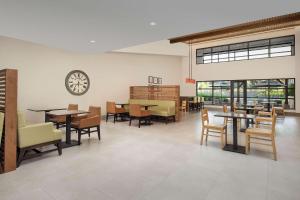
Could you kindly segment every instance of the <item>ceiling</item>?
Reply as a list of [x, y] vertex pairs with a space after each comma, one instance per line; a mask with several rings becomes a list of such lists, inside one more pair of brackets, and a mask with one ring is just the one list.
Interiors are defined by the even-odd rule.
[[[300, 11], [300, 1], [292, 0], [249, 0], [245, 1], [237, 0], [229, 0], [225, 1], [215, 0], [204, 1], [196, 0], [118, 0], [45, 0], [0, 0], [0, 35], [38, 43], [53, 47], [82, 52], [94, 53], [105, 52], [146, 43], [167, 39], [173, 37], [204, 31], [259, 19], [292, 13]], [[156, 22], [157, 26], [150, 26], [149, 22]], [[95, 40], [95, 43], [90, 43], [91, 40]]]

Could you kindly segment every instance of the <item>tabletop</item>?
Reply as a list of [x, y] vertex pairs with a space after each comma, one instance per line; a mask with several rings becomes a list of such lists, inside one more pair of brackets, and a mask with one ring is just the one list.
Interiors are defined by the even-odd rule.
[[218, 113], [213, 116], [220, 117], [234, 118], [247, 119], [254, 119], [255, 117], [255, 115], [249, 114], [245, 114], [230, 112], [226, 113]]
[[45, 108], [29, 108], [31, 109], [27, 109], [27, 110], [35, 112], [47, 112], [61, 110], [66, 110], [66, 108], [47, 108], [49, 109]]
[[62, 116], [72, 115], [81, 114], [85, 114], [89, 113], [88, 111], [78, 110], [58, 110], [56, 111], [52, 111], [48, 113], [49, 115]]

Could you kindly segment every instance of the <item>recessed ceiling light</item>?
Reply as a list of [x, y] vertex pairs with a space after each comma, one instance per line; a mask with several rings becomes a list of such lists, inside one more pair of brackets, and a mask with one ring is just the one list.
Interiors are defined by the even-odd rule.
[[97, 41], [94, 40], [90, 40], [90, 43], [95, 43]]
[[156, 26], [158, 24], [155, 22], [150, 22], [149, 25], [152, 26]]

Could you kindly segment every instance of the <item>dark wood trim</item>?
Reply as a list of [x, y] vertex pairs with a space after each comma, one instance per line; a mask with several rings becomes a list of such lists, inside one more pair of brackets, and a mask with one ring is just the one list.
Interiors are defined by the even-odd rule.
[[178, 37], [173, 38], [169, 39], [171, 43], [186, 42], [184, 43], [195, 43], [220, 39], [239, 36], [244, 35], [277, 30], [290, 28], [300, 25], [300, 12], [279, 16], [263, 19], [245, 23], [240, 24], [226, 27], [197, 33]]
[[[62, 153], [62, 149], [61, 140], [57, 140], [53, 141], [47, 142], [40, 144], [34, 145], [22, 148], [19, 148], [18, 160], [17, 161], [17, 166], [19, 166], [23, 160], [34, 158], [42, 155], [46, 153], [52, 152], [54, 151], [58, 151], [58, 154], [61, 155]], [[44, 151], [40, 151], [36, 149], [42, 147], [47, 146], [53, 144], [54, 144], [57, 148]], [[36, 153], [34, 154], [27, 155], [27, 152], [31, 150], [32, 150]]]

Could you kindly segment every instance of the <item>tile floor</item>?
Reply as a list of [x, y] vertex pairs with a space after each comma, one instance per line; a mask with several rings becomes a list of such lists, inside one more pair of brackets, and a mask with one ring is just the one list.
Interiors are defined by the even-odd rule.
[[[208, 146], [199, 146], [201, 126], [199, 113], [185, 114], [181, 122], [166, 125], [162, 123], [156, 123], [152, 126], [138, 128], [135, 126], [129, 127], [127, 122], [113, 124], [112, 122], [103, 123], [101, 128], [102, 134], [102, 142], [98, 141], [96, 135], [89, 139], [84, 135], [82, 145], [63, 150], [63, 155], [59, 157], [56, 152], [45, 155], [39, 158], [26, 161], [14, 172], [0, 175], [0, 200], [93, 200], [183, 200], [187, 199], [208, 200], [225, 199], [236, 200], [296, 200], [300, 199], [300, 118], [290, 117], [278, 120], [277, 129], [277, 139], [278, 161], [273, 161], [271, 153], [261, 151], [259, 147], [253, 147], [250, 155], [245, 155], [222, 151], [218, 138], [209, 138]], [[217, 122], [223, 121], [212, 116], [210, 118]], [[239, 135], [239, 141], [243, 144], [243, 135]]]

